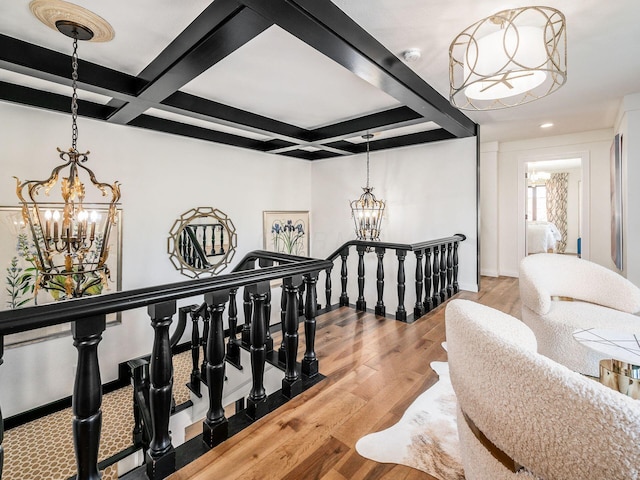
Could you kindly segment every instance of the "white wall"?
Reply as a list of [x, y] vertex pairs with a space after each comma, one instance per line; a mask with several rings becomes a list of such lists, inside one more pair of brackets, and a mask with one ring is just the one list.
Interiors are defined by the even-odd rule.
[[[123, 230], [123, 290], [185, 280], [170, 263], [167, 252], [167, 238], [174, 221], [184, 212], [194, 207], [209, 206], [218, 208], [230, 216], [237, 229], [238, 247], [234, 264], [249, 251], [262, 248], [262, 210], [310, 210], [309, 190], [311, 167], [309, 162], [224, 146], [196, 140], [79, 118], [79, 149], [91, 149], [87, 166], [93, 169], [99, 181], [119, 180], [122, 184]], [[17, 206], [14, 175], [21, 179], [45, 179], [60, 162], [55, 147], [70, 147], [70, 117], [66, 115], [0, 102], [0, 143], [3, 149], [0, 180], [0, 205]], [[0, 373], [0, 404], [6, 416], [71, 395], [75, 371], [76, 351], [69, 336], [28, 346], [6, 350]], [[145, 309], [124, 313], [122, 325], [107, 329], [99, 348], [103, 383], [117, 378], [117, 363], [151, 352], [152, 332]], [[182, 303], [199, 303], [202, 299], [193, 299]]]
[[[590, 209], [589, 230], [590, 260], [610, 268], [614, 268], [610, 255], [609, 224], [610, 220], [609, 179], [609, 150], [613, 136], [613, 130], [607, 129], [576, 134], [499, 143], [497, 176], [498, 182], [498, 241], [500, 246], [498, 263], [499, 275], [518, 276], [518, 268], [520, 257], [518, 250], [518, 237], [519, 207], [518, 186], [520, 181], [518, 173], [520, 163], [526, 158], [558, 155], [564, 158], [573, 154], [578, 156], [587, 151], [590, 167], [589, 176], [590, 198], [583, 200], [589, 202]], [[484, 198], [480, 204], [484, 206]]]
[[630, 281], [640, 286], [640, 242], [640, 189], [636, 187], [640, 182], [640, 92], [625, 97], [622, 103], [616, 132], [622, 134], [623, 208], [623, 273]]
[[[412, 243], [445, 237], [458, 233], [466, 234], [467, 240], [461, 243], [459, 253], [459, 283], [462, 290], [477, 291], [476, 176], [476, 146], [475, 137], [433, 143], [425, 145], [375, 152], [370, 155], [371, 185], [377, 198], [385, 200], [387, 204], [382, 227], [381, 240], [389, 242]], [[338, 247], [355, 236], [349, 201], [359, 197], [366, 182], [366, 155], [312, 162], [312, 209], [314, 213], [312, 221], [312, 251], [315, 256], [325, 258]], [[395, 285], [397, 262], [393, 251], [385, 255], [385, 275], [387, 280], [384, 298], [388, 313], [394, 313], [397, 303]], [[415, 301], [414, 284], [415, 257], [410, 253], [406, 260], [407, 286], [405, 307], [410, 314]], [[340, 292], [340, 261], [337, 260], [333, 270], [333, 293], [332, 302], [336, 303]], [[375, 281], [366, 283], [365, 297], [369, 308], [374, 308], [376, 301]], [[375, 272], [377, 260], [372, 252], [366, 255], [366, 272]], [[350, 255], [349, 276], [353, 279], [357, 271], [357, 256], [354, 250]], [[350, 302], [355, 303], [358, 294], [354, 283], [349, 288]]]
[[499, 212], [498, 159], [499, 146], [498, 142], [488, 142], [481, 144], [480, 165], [481, 231], [481, 274], [494, 277], [499, 275], [500, 246], [499, 241], [499, 224], [498, 220]]

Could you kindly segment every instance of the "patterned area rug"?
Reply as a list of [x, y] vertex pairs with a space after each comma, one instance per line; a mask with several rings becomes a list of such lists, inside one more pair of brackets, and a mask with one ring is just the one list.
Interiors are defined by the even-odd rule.
[[423, 471], [440, 480], [464, 480], [464, 475], [460, 457], [456, 420], [456, 400], [450, 380], [448, 362], [432, 362], [431, 367], [439, 376], [439, 381], [422, 394], [411, 404], [398, 423], [385, 430], [365, 436], [356, 443], [356, 450], [364, 457], [378, 462], [402, 464]]

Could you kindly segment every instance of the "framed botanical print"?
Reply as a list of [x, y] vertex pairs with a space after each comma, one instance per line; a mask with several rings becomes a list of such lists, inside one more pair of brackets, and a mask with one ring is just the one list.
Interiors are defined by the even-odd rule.
[[308, 257], [309, 253], [309, 211], [263, 211], [263, 244], [265, 250], [276, 252]]

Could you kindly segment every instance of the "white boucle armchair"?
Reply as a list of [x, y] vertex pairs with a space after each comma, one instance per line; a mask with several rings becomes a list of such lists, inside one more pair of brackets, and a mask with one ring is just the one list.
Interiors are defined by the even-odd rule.
[[[451, 300], [446, 309], [446, 337], [451, 380], [458, 402], [458, 427], [463, 465], [466, 480], [538, 479], [551, 480], [627, 480], [640, 478], [640, 402], [617, 392], [571, 370], [536, 352], [536, 340], [532, 331], [518, 319], [488, 307], [466, 300]], [[496, 460], [502, 455], [503, 462]]]
[[553, 254], [535, 254], [524, 258], [521, 263], [519, 282], [522, 307], [522, 320], [534, 331], [538, 345], [538, 352], [577, 372], [597, 377], [599, 373], [599, 361], [606, 357], [577, 342], [573, 337], [574, 330], [586, 328], [596, 328], [640, 333], [640, 318], [633, 313], [640, 311], [640, 289], [619, 274], [592, 262], [572, 256]]

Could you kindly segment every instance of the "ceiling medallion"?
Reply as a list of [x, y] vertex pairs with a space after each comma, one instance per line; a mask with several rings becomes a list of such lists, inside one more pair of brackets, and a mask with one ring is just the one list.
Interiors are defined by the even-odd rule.
[[74, 33], [67, 27], [73, 25], [82, 25], [81, 31], [77, 35], [78, 40], [87, 40], [95, 42], [106, 42], [111, 40], [115, 37], [115, 32], [109, 23], [101, 17], [94, 13], [80, 6], [61, 0], [31, 0], [29, 7], [34, 16], [43, 23], [54, 30], [59, 31], [68, 36], [73, 37]]

